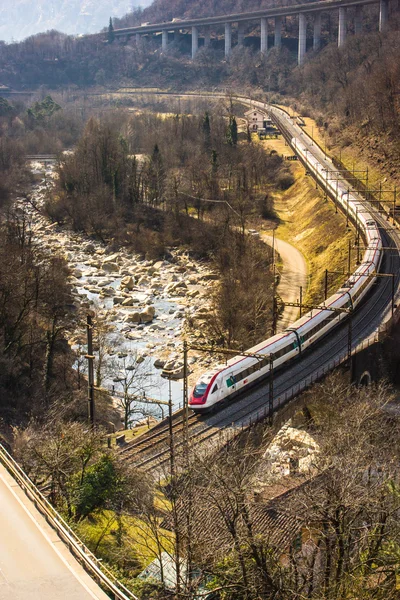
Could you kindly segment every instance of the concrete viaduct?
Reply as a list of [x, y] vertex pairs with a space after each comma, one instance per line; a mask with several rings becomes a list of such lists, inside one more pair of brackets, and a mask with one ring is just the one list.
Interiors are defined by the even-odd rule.
[[128, 38], [135, 35], [138, 44], [142, 35], [160, 33], [162, 37], [162, 52], [167, 50], [169, 32], [179, 33], [182, 29], [191, 30], [192, 38], [192, 56], [194, 60], [199, 48], [199, 32], [201, 31], [204, 38], [204, 47], [210, 46], [211, 40], [211, 27], [222, 26], [225, 31], [225, 57], [229, 57], [232, 49], [232, 29], [236, 24], [238, 45], [244, 45], [245, 25], [249, 22], [259, 21], [261, 26], [261, 38], [260, 51], [265, 54], [268, 50], [268, 20], [274, 21], [274, 47], [281, 47], [282, 18], [289, 16], [298, 16], [299, 31], [298, 38], [298, 65], [303, 64], [306, 53], [306, 42], [307, 16], [311, 15], [313, 19], [313, 48], [316, 52], [320, 48], [321, 40], [321, 16], [323, 12], [332, 11], [338, 11], [339, 19], [338, 42], [339, 47], [343, 45], [346, 39], [347, 29], [347, 8], [355, 8], [354, 27], [354, 33], [359, 34], [362, 30], [362, 8], [366, 5], [379, 3], [379, 31], [384, 32], [388, 25], [388, 8], [389, 0], [323, 0], [318, 2], [273, 8], [252, 12], [241, 13], [205, 18], [197, 18], [181, 20], [176, 19], [172, 21], [155, 24], [144, 24], [140, 26], [114, 30], [115, 38]]

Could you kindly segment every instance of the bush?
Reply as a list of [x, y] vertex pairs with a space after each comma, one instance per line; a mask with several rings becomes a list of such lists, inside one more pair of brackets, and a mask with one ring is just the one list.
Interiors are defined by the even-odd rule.
[[278, 177], [277, 184], [278, 188], [283, 191], [288, 189], [289, 188], [294, 184], [295, 180], [292, 174], [291, 174], [287, 172], [282, 174]]
[[276, 217], [273, 206], [273, 199], [267, 194], [264, 196], [260, 197], [257, 203], [257, 206], [259, 214], [263, 219], [268, 219]]

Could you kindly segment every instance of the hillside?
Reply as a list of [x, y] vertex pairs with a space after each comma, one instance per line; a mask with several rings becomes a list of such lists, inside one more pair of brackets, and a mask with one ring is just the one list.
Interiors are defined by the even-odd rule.
[[[120, 17], [135, 7], [139, 5], [139, 0], [37, 0], [16, 0], [12, 3], [0, 2], [0, 39], [9, 42], [13, 40], [21, 40], [31, 35], [41, 32], [54, 29], [67, 33], [74, 34], [93, 33], [100, 30], [106, 26], [110, 17]], [[150, 0], [140, 0], [141, 6], [146, 6]]]

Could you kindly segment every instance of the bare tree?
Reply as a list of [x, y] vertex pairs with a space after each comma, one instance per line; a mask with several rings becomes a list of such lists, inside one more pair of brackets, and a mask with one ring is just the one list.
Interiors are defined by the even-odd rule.
[[[123, 413], [124, 428], [128, 430], [131, 426], [132, 417], [135, 415], [143, 415], [148, 416], [156, 414], [156, 410], [153, 405], [144, 398], [145, 394], [152, 386], [147, 373], [145, 364], [139, 359], [137, 353], [130, 353], [129, 356], [111, 361], [108, 373], [112, 376], [117, 388], [116, 393], [117, 402]], [[140, 399], [146, 400], [140, 403]]]

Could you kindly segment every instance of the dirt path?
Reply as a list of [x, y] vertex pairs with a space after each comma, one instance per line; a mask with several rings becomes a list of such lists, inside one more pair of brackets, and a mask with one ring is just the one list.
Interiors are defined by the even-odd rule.
[[[275, 238], [275, 248], [281, 258], [283, 265], [280, 281], [278, 288], [279, 294], [284, 302], [296, 302], [299, 298], [299, 289], [302, 285], [304, 296], [307, 288], [307, 264], [302, 254], [294, 247], [285, 241]], [[278, 332], [283, 330], [298, 318], [299, 310], [297, 307], [286, 306], [278, 322], [277, 328]], [[273, 243], [272, 236], [261, 231], [260, 238], [271, 247]]]

